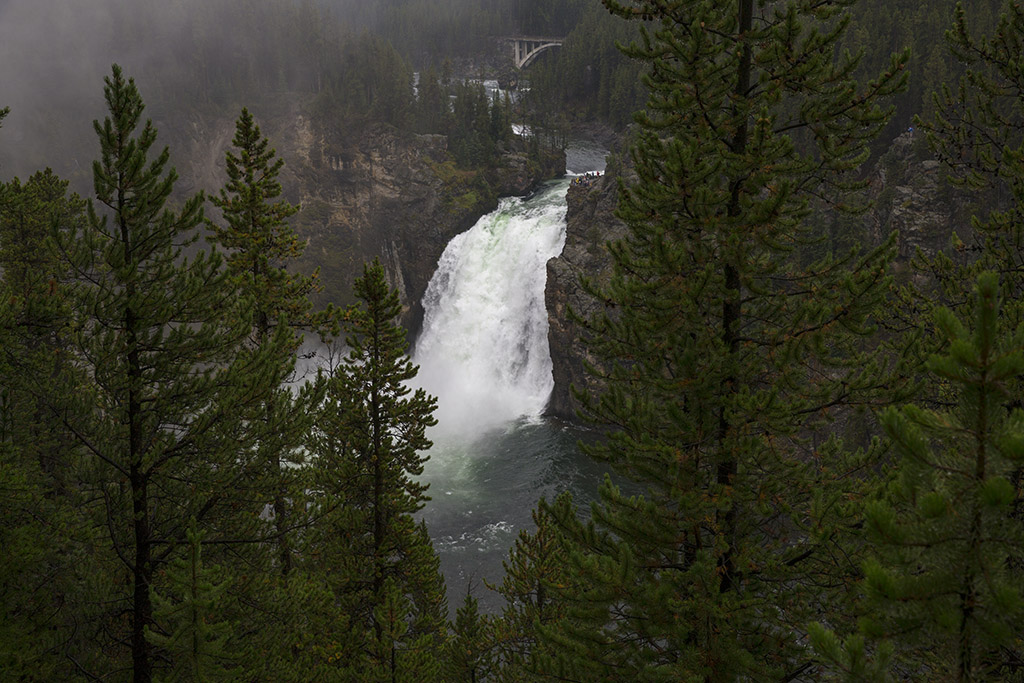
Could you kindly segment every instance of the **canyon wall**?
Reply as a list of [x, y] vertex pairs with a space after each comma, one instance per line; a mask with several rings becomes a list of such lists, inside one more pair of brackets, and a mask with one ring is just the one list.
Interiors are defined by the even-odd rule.
[[[500, 196], [528, 194], [542, 180], [564, 174], [564, 154], [548, 153], [542, 163], [529, 159], [523, 145], [514, 144], [492, 168], [467, 170], [457, 167], [448, 154], [446, 136], [414, 134], [382, 123], [370, 123], [357, 130], [339, 130], [293, 105], [283, 113], [255, 118], [285, 164], [281, 176], [285, 197], [302, 208], [291, 222], [301, 237], [308, 239], [308, 245], [296, 268], [307, 273], [319, 268], [323, 290], [316, 303], [352, 304], [351, 283], [362, 274], [362, 263], [380, 257], [392, 285], [398, 289], [403, 306], [402, 322], [413, 339], [422, 322], [421, 298], [449, 239], [472, 226], [482, 215], [494, 209]], [[196, 116], [173, 132], [176, 147], [171, 149], [182, 177], [183, 191], [214, 190], [224, 183], [224, 156], [234, 132], [234, 120]]]

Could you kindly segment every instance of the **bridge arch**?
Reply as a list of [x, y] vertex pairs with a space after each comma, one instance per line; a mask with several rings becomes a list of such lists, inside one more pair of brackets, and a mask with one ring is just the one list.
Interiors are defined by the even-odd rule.
[[525, 68], [541, 53], [549, 49], [562, 46], [564, 38], [518, 36], [507, 39], [512, 43], [513, 51], [513, 60], [517, 69]]

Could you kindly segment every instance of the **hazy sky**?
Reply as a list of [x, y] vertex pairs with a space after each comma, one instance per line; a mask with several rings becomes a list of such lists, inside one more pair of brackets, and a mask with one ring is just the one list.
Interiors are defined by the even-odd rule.
[[[94, 154], [78, 160], [82, 145], [94, 141], [91, 121], [104, 115], [102, 84], [113, 62], [122, 65], [128, 75], [137, 75], [159, 61], [169, 42], [180, 38], [183, 21], [192, 7], [201, 6], [204, 0], [0, 0], [0, 106], [10, 106], [11, 112], [0, 130], [0, 180], [27, 174], [47, 164], [68, 174], [84, 163], [86, 167]], [[129, 49], [118, 35], [145, 26], [144, 34]], [[154, 87], [144, 79], [136, 79], [145, 100]], [[72, 159], [55, 158], [56, 148], [66, 150]], [[159, 21], [148, 20], [158, 12]]]

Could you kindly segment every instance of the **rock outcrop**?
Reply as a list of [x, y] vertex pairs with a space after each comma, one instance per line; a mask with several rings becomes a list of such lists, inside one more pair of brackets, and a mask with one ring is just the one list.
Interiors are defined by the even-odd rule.
[[873, 243], [879, 243], [894, 230], [898, 231], [896, 268], [903, 273], [909, 272], [909, 263], [919, 251], [925, 257], [930, 258], [949, 248], [952, 236], [955, 232], [960, 240], [967, 242], [974, 239], [969, 217], [971, 212], [966, 196], [949, 185], [944, 179], [945, 171], [939, 161], [931, 158], [921, 134], [909, 131], [897, 137], [870, 174], [869, 187], [875, 205], [866, 216], [868, 239]]
[[570, 185], [567, 196], [567, 221], [566, 240], [562, 255], [548, 261], [545, 294], [549, 325], [549, 342], [555, 384], [547, 410], [549, 415], [571, 420], [577, 419], [577, 406], [570, 389], [594, 390], [593, 378], [585, 372], [585, 363], [595, 361], [589, 354], [583, 340], [584, 329], [570, 317], [570, 310], [582, 319], [587, 320], [600, 313], [605, 305], [584, 291], [581, 282], [583, 276], [598, 285], [607, 280], [611, 273], [612, 261], [606, 245], [626, 235], [626, 227], [614, 214], [617, 198], [618, 165], [612, 160], [599, 180], [588, 185]]

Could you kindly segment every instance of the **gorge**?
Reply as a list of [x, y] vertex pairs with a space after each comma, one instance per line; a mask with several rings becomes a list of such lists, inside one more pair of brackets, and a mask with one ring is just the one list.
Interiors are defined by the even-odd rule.
[[603, 170], [605, 150], [592, 144], [574, 143], [567, 150], [568, 177], [548, 182], [528, 198], [505, 198], [469, 230], [453, 238], [441, 257], [424, 297], [425, 319], [412, 356], [421, 369], [416, 383], [438, 397], [437, 425], [430, 434], [435, 443], [422, 478], [430, 484], [431, 500], [422, 512], [440, 556], [452, 609], [470, 589], [488, 612], [500, 608], [500, 597], [482, 587], [483, 582], [500, 583], [503, 562], [519, 531], [532, 529], [531, 512], [541, 497], [551, 498], [568, 489], [579, 502], [591, 499], [601, 468], [580, 453], [575, 442], [583, 435], [572, 423], [544, 416], [554, 384], [549, 346], [549, 312], [544, 300], [548, 263], [562, 252], [566, 234], [566, 199], [572, 175]]

